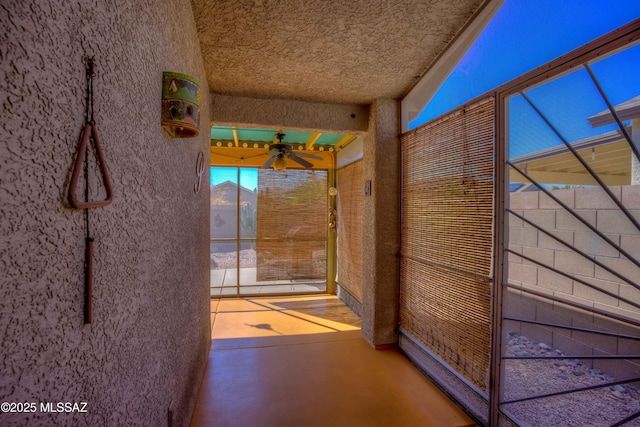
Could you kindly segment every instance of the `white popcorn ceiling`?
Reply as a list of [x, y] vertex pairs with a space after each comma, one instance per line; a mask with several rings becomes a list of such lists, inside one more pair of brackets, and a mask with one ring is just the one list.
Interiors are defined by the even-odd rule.
[[209, 87], [212, 92], [220, 94], [261, 98], [289, 99], [333, 103], [368, 104], [377, 98], [400, 98], [407, 92], [474, 15], [487, 2], [483, 0], [410, 0], [388, 1], [355, 0], [349, 1], [307, 0], [191, 0]]

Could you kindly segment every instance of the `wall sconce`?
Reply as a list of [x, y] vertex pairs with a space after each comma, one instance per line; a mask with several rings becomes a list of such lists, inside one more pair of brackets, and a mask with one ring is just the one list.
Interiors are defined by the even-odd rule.
[[197, 82], [193, 77], [182, 74], [170, 72], [163, 72], [162, 100], [161, 125], [173, 138], [185, 138], [194, 137], [199, 135], [199, 125], [200, 117], [199, 104], [201, 99], [199, 91], [199, 86]]

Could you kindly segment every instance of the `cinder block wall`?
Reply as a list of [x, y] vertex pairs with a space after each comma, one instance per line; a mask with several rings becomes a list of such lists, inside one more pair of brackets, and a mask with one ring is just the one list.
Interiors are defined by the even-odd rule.
[[[172, 411], [174, 426], [187, 426], [210, 347], [208, 288], [209, 276], [209, 218], [208, 169], [202, 178], [202, 191], [195, 193], [197, 154], [202, 151], [207, 162], [209, 139], [209, 106], [208, 93], [190, 1], [186, 0], [110, 1], [86, 0], [3, 0], [0, 9], [0, 102], [3, 113], [0, 130], [0, 401], [29, 403], [86, 402], [86, 413], [43, 413], [38, 405], [36, 413], [0, 413], [0, 425], [165, 426]], [[95, 117], [114, 191], [113, 204], [89, 211], [90, 230], [95, 239], [92, 324], [83, 324], [85, 213], [65, 207], [64, 202], [79, 134], [85, 118], [85, 56], [95, 56]], [[200, 137], [175, 140], [160, 128], [162, 71], [178, 72], [194, 76], [201, 84], [202, 101]], [[91, 173], [92, 188], [98, 188], [96, 173]], [[92, 197], [105, 196], [96, 190]]]
[[[576, 219], [542, 191], [510, 193], [510, 208], [546, 230], [632, 280], [640, 281], [640, 269]], [[610, 273], [514, 216], [509, 214], [509, 249], [567, 273], [629, 300], [640, 302], [640, 292]], [[600, 293], [576, 281], [558, 274], [510, 253], [508, 259], [510, 283], [640, 321], [640, 310], [611, 296]], [[601, 188], [553, 189], [555, 196], [629, 253], [640, 258], [640, 234]], [[505, 304], [505, 313], [526, 319], [594, 329], [600, 329], [637, 334], [636, 328], [579, 311], [560, 304], [552, 304], [544, 299], [532, 297], [524, 293], [510, 291]], [[601, 352], [612, 354], [627, 354], [640, 352], [638, 345], [628, 340], [598, 337], [588, 334], [548, 329], [523, 324], [518, 326], [524, 334], [571, 354], [597, 354]], [[619, 186], [610, 188], [635, 217], [640, 220], [640, 186]], [[610, 371], [615, 368], [609, 361], [603, 368]]]

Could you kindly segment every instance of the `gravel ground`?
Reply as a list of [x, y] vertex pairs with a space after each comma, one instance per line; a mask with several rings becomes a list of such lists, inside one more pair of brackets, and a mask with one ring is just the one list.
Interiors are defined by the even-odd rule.
[[[225, 253], [217, 252], [211, 254], [211, 269], [227, 269], [236, 268], [236, 252], [231, 252]], [[256, 251], [252, 249], [248, 249], [240, 251], [240, 257], [241, 267], [245, 268], [256, 267]]]
[[[640, 411], [640, 394], [634, 386], [626, 385], [608, 386], [592, 390], [510, 404], [504, 407], [525, 426], [564, 427], [611, 426], [633, 414]], [[509, 400], [608, 383], [616, 380], [598, 369], [594, 369], [577, 359], [552, 359], [550, 360], [505, 360], [505, 400]], [[507, 339], [507, 356], [562, 356], [566, 354], [547, 345], [510, 332]], [[640, 417], [623, 424], [625, 427], [640, 426]]]

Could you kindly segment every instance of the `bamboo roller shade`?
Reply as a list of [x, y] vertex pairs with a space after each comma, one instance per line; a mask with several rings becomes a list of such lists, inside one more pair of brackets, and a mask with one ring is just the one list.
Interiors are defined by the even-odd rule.
[[337, 172], [337, 235], [338, 283], [360, 302], [362, 302], [362, 225], [364, 197], [363, 162], [360, 160], [341, 168]]
[[402, 240], [400, 325], [461, 374], [485, 391], [490, 355], [490, 282], [492, 250], [493, 185], [494, 98], [488, 98], [455, 112], [404, 135], [402, 139]]
[[316, 279], [326, 279], [327, 215], [327, 172], [315, 170], [295, 170], [277, 171], [260, 169], [258, 173], [258, 185], [256, 259], [257, 281]]

